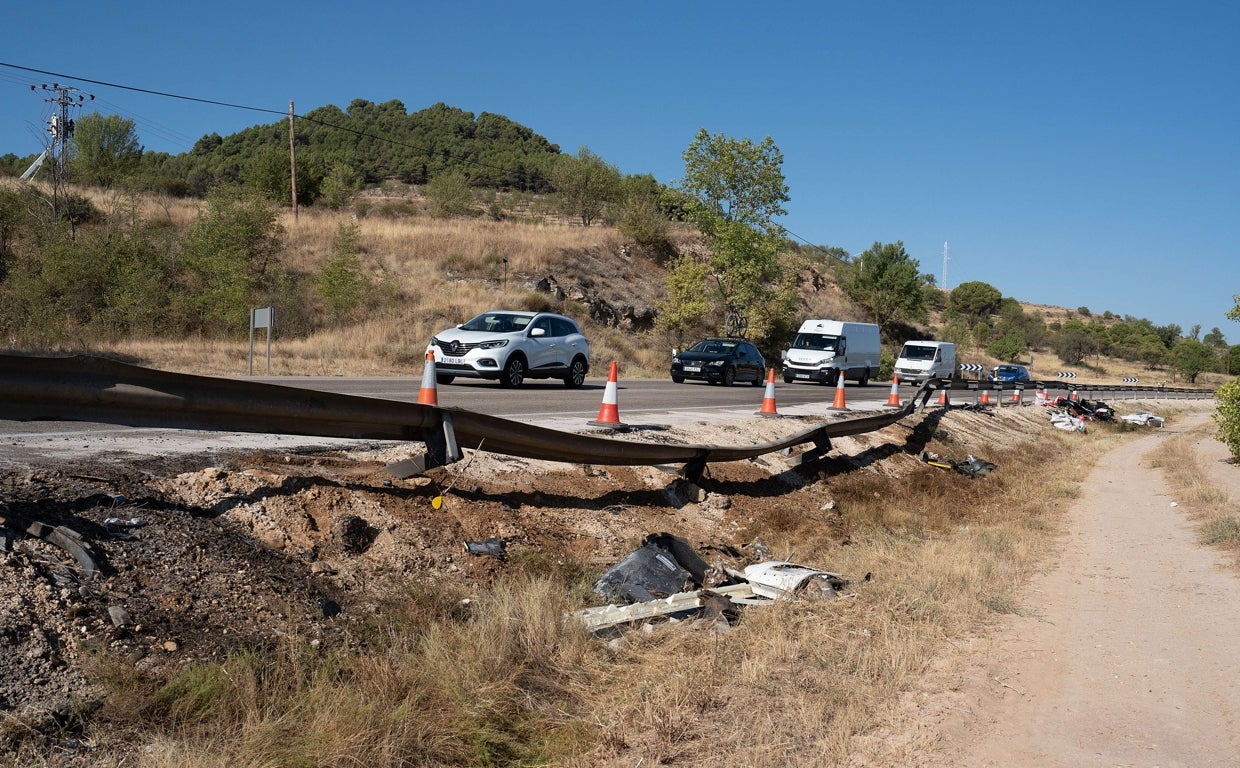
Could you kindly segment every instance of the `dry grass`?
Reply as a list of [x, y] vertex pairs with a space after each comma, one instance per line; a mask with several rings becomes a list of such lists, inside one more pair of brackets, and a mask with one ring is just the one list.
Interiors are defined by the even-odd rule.
[[1170, 483], [1179, 493], [1179, 503], [1198, 527], [1199, 538], [1204, 543], [1218, 547], [1231, 554], [1237, 567], [1240, 567], [1240, 506], [1226, 491], [1213, 486], [1202, 465], [1200, 455], [1193, 449], [1193, 443], [1202, 439], [1209, 439], [1211, 426], [1207, 424], [1163, 442], [1158, 450], [1148, 457], [1153, 466], [1161, 468]]
[[[1051, 433], [1033, 417], [1009, 427], [1038, 433], [986, 456], [1000, 467], [984, 479], [971, 479], [900, 456], [890, 458], [900, 477], [873, 471], [836, 471], [810, 486], [786, 493], [786, 502], [804, 513], [753, 520], [754, 529], [776, 528], [767, 539], [775, 555], [830, 568], [853, 578], [852, 595], [836, 601], [787, 603], [747, 611], [727, 633], [693, 623], [667, 623], [626, 633], [621, 644], [605, 645], [560, 619], [573, 605], [574, 584], [540, 578], [517, 578], [466, 606], [444, 589], [412, 592], [407, 603], [383, 612], [350, 649], [323, 655], [294, 637], [276, 656], [239, 656], [222, 665], [191, 669], [152, 697], [168, 728], [147, 747], [143, 766], [377, 765], [502, 765], [629, 766], [641, 764], [815, 766], [882, 765], [892, 746], [868, 735], [905, 717], [897, 703], [953, 641], [982, 631], [999, 616], [1016, 611], [1022, 583], [1045, 562], [1066, 506], [1098, 454], [1122, 436], [1098, 429], [1085, 436]], [[949, 454], [960, 444], [930, 442], [929, 449]], [[948, 417], [940, 432], [955, 430]]]

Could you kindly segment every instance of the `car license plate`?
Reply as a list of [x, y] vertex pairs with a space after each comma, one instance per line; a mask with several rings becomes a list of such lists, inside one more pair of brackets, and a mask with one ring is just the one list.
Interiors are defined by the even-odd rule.
[[810, 379], [812, 374], [800, 373], [795, 374], [795, 378], [800, 379]]
[[439, 361], [444, 364], [455, 365], [460, 365], [464, 363], [463, 358], [455, 357], [444, 357]]
[[701, 371], [701, 368], [697, 366], [685, 366], [684, 369], [685, 372], [697, 373]]

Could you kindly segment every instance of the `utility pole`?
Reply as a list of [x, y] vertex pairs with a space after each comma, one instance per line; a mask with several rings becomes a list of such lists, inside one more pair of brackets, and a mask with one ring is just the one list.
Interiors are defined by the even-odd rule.
[[47, 153], [51, 160], [52, 186], [53, 193], [52, 204], [54, 217], [59, 216], [58, 203], [60, 190], [66, 180], [66, 171], [68, 144], [74, 133], [75, 121], [70, 115], [70, 108], [80, 108], [86, 100], [94, 100], [94, 95], [82, 92], [75, 87], [53, 83], [52, 85], [42, 84], [37, 87], [31, 84], [30, 88], [33, 92], [40, 89], [51, 94], [43, 99], [55, 106], [55, 110], [49, 119], [47, 130], [50, 136]]
[[947, 279], [947, 264], [949, 259], [948, 254], [949, 247], [947, 241], [945, 241], [943, 247], [943, 258], [942, 281], [942, 286], [943, 290], [949, 290], [949, 287]]
[[291, 183], [292, 209], [295, 222], [298, 217], [297, 185], [296, 180], [295, 153], [294, 128], [294, 100], [289, 100], [289, 136], [290, 158], [290, 173]]

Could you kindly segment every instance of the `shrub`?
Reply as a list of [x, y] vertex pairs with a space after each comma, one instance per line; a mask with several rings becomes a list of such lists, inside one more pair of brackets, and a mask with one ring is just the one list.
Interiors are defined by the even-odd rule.
[[1217, 438], [1228, 446], [1234, 461], [1240, 461], [1240, 380], [1234, 380], [1219, 388], [1215, 393], [1216, 407], [1214, 418], [1219, 426]]

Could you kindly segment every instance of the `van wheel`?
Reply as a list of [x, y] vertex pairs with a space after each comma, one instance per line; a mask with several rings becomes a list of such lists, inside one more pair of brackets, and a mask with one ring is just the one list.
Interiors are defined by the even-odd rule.
[[869, 380], [869, 372], [868, 367], [863, 373], [858, 383], [860, 387], [864, 387], [868, 386]]

